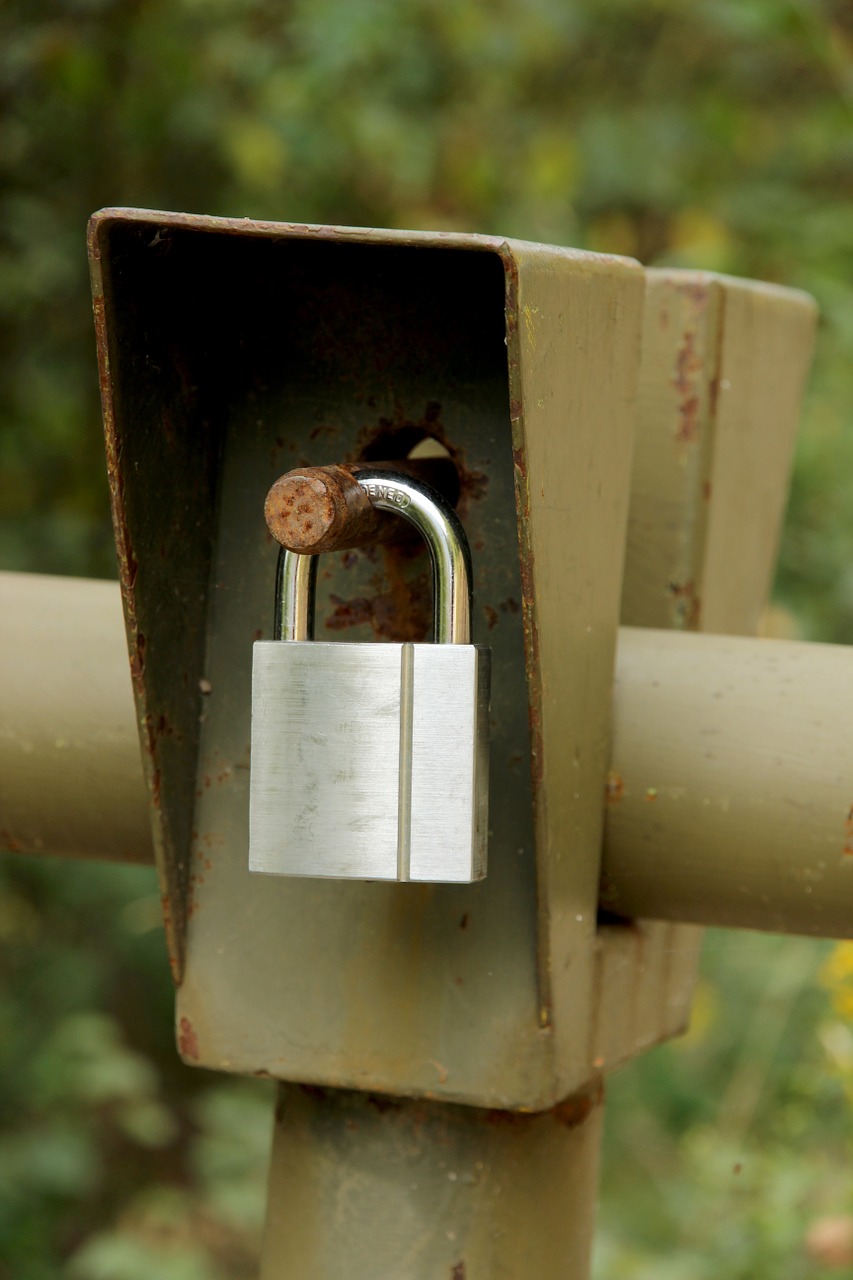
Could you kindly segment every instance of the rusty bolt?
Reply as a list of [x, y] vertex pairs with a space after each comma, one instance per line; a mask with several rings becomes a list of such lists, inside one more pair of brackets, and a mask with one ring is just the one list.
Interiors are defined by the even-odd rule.
[[[380, 516], [375, 512], [365, 491], [361, 489], [351, 472], [340, 466], [306, 468], [286, 473], [273, 484], [267, 496], [264, 509], [267, 524], [274, 538], [286, 548], [299, 553], [316, 553], [338, 549], [343, 545], [356, 546], [370, 540], [368, 529]], [[340, 541], [344, 530], [347, 540], [345, 544]]]
[[[308, 554], [355, 548], [369, 544], [412, 537], [410, 526], [395, 515], [374, 508], [366, 492], [355, 479], [360, 465], [349, 466], [337, 465], [304, 468], [286, 473], [273, 483], [265, 502], [265, 517], [272, 536], [288, 550]], [[362, 463], [361, 468], [378, 466], [417, 477], [431, 484], [453, 500], [458, 496], [458, 477], [451, 459], [424, 458], [383, 463]]]

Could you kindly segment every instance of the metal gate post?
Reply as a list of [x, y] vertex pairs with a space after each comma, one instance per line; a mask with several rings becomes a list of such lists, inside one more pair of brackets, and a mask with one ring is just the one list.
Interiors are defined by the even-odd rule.
[[600, 1086], [544, 1113], [529, 1115], [343, 1091], [284, 1086], [280, 1089], [269, 1189], [270, 1204], [263, 1251], [262, 1280], [289, 1280], [300, 1275], [349, 1280], [355, 1277], [440, 1277], [444, 1280], [475, 1280], [487, 1277], [583, 1277], [587, 1272], [593, 1230], [602, 1114]]

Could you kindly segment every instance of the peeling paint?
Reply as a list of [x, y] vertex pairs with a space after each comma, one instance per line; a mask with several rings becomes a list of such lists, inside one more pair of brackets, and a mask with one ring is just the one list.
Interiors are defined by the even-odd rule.
[[189, 1058], [196, 1061], [200, 1059], [200, 1053], [197, 1035], [189, 1018], [183, 1015], [180, 1019], [177, 1042], [180, 1055], [184, 1058]]
[[605, 797], [608, 804], [616, 804], [622, 799], [624, 792], [624, 782], [621, 776], [611, 769], [608, 773], [605, 785]]

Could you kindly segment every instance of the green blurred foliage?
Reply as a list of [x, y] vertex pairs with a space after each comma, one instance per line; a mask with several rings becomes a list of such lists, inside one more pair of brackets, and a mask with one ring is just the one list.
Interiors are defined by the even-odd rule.
[[8, 858], [0, 862], [0, 1279], [5, 1280], [52, 1280], [61, 1273], [75, 1280], [134, 1280], [155, 1275], [165, 1280], [249, 1280], [255, 1275], [272, 1113], [272, 1086], [186, 1070], [175, 1056], [173, 999], [160, 920], [160, 900], [152, 869]]
[[9, 567], [112, 574], [83, 240], [87, 214], [103, 204], [122, 204], [307, 221], [475, 230], [633, 254], [645, 262], [699, 266], [808, 288], [822, 304], [824, 328], [782, 560], [780, 591], [810, 634], [844, 640], [853, 632], [853, 535], [845, 482], [853, 452], [845, 411], [853, 390], [853, 128], [853, 4], [844, 0], [491, 0], [35, 0], [6, 0], [0, 20], [0, 560]]
[[[6, 0], [0, 9], [0, 567], [113, 576], [84, 244], [85, 219], [96, 207], [119, 204], [300, 221], [483, 231], [635, 255], [647, 263], [697, 266], [807, 288], [819, 299], [823, 322], [782, 551], [777, 596], [808, 637], [853, 641], [853, 515], [851, 509], [853, 370], [853, 4], [848, 0], [319, 0]], [[269, 1090], [181, 1069], [172, 1048], [172, 1002], [151, 874], [143, 870], [6, 862], [0, 902], [0, 1280], [68, 1274], [74, 1280], [230, 1280], [253, 1274], [269, 1126]], [[839, 1011], [833, 980], [815, 980], [825, 950], [815, 944], [718, 937], [709, 951], [694, 1034], [647, 1057], [613, 1081], [598, 1270], [601, 1277], [804, 1277], [824, 1274], [809, 1225], [850, 1216], [850, 1064], [843, 1054], [853, 1009]]]
[[717, 1280], [808, 1280], [853, 1279], [853, 1174], [849, 1159], [853, 1135], [853, 948], [848, 944], [711, 931], [707, 938], [692, 1027], [686, 1036], [650, 1053], [616, 1075], [609, 1084], [604, 1169], [604, 1191], [594, 1273], [596, 1280]]

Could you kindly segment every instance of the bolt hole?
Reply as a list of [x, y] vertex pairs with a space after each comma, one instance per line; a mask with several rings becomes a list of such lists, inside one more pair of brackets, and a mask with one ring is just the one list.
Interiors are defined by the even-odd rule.
[[399, 459], [413, 460], [423, 464], [423, 477], [454, 509], [458, 503], [461, 492], [461, 479], [453, 455], [443, 442], [420, 424], [407, 424], [403, 426], [381, 429], [362, 451], [361, 460], [387, 463]]
[[407, 455], [407, 459], [424, 462], [429, 468], [427, 480], [454, 509], [459, 501], [461, 489], [459, 473], [451, 454], [444, 444], [434, 436], [426, 435], [414, 445]]
[[443, 443], [434, 436], [426, 435], [410, 450], [407, 456], [411, 459], [426, 458], [451, 458], [450, 452]]

